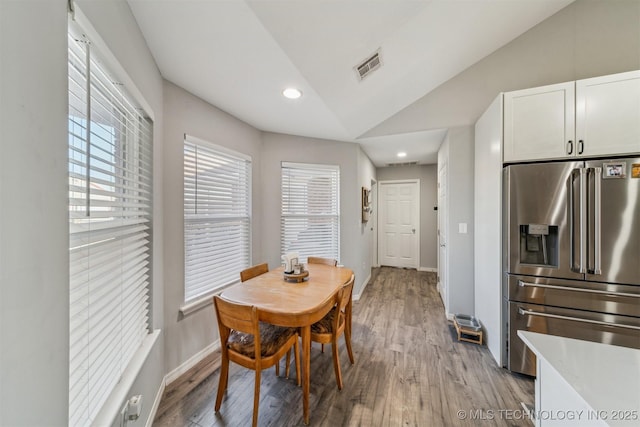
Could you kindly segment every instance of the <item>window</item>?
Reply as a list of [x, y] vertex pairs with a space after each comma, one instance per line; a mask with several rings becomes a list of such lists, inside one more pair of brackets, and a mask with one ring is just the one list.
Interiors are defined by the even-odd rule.
[[339, 225], [340, 221], [339, 196], [339, 178], [340, 174], [338, 166], [288, 163], [282, 163], [281, 253], [297, 252], [301, 262], [305, 262], [310, 255], [339, 259]]
[[184, 231], [185, 253], [185, 303], [199, 299], [227, 285], [239, 280], [238, 272], [250, 265], [250, 239], [251, 159], [247, 156], [217, 146], [190, 136], [185, 136], [184, 145]]
[[152, 125], [121, 84], [114, 82], [89, 40], [70, 23], [68, 38], [69, 106], [68, 127], [68, 144], [70, 286], [69, 425], [90, 425], [121, 378], [123, 372], [149, 333], [149, 299], [151, 256], [152, 178]]

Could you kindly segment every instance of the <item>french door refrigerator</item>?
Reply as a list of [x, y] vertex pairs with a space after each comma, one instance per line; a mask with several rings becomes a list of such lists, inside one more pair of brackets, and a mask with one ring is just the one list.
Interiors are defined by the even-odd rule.
[[640, 348], [640, 158], [613, 159], [509, 165], [504, 170], [503, 290], [507, 338], [506, 348], [508, 367], [511, 371], [535, 375], [535, 357], [516, 334], [519, 329], [629, 347]]

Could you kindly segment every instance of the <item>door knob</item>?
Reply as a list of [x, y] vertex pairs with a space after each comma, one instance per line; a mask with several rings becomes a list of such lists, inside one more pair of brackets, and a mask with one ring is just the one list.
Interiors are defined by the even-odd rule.
[[412, 228], [412, 233], [415, 234], [415, 230], [416, 232], [415, 227], [413, 230]]

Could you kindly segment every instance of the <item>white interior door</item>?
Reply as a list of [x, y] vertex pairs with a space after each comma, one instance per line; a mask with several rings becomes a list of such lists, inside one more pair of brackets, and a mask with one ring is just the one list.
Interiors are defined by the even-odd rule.
[[447, 307], [447, 268], [448, 264], [447, 251], [447, 217], [448, 213], [447, 202], [447, 164], [445, 163], [440, 166], [438, 173], [438, 249], [438, 288], [445, 307]]
[[379, 207], [379, 216], [378, 239], [379, 250], [378, 259], [381, 265], [397, 267], [419, 268], [419, 181], [413, 180], [411, 181], [390, 181], [378, 183]]

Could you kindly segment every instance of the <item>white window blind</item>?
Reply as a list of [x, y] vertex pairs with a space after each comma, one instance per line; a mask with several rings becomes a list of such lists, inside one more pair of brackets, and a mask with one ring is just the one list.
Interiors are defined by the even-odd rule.
[[250, 234], [251, 158], [190, 136], [185, 136], [184, 145], [184, 231], [185, 253], [185, 303], [212, 293], [216, 290], [239, 280], [239, 272], [250, 265]]
[[283, 162], [282, 166], [281, 241], [281, 253], [298, 252], [301, 262], [306, 262], [309, 255], [339, 259], [339, 235], [340, 213], [339, 202], [340, 172], [338, 166], [288, 163]]
[[126, 88], [112, 80], [91, 43], [70, 23], [68, 42], [69, 102], [68, 165], [70, 241], [70, 307], [69, 426], [90, 426], [149, 332], [149, 289], [150, 285], [152, 192], [152, 124], [126, 93]]

